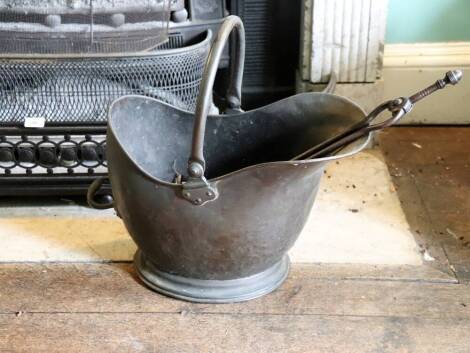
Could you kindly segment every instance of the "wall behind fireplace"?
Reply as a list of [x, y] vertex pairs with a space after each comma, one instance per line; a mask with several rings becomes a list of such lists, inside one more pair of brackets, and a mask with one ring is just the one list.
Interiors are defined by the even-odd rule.
[[442, 92], [426, 100], [426, 104], [420, 105], [409, 115], [404, 123], [421, 124], [470, 124], [470, 117], [468, 113], [470, 109], [470, 28], [468, 19], [470, 12], [470, 0], [389, 0], [389, 5], [383, 75], [384, 79], [384, 98], [389, 98], [418, 89], [438, 78], [447, 70], [460, 67], [464, 72], [464, 79], [460, 85], [454, 89]]
[[470, 1], [466, 0], [389, 0], [388, 25], [387, 24], [386, 43], [393, 43], [440, 42], [457, 41], [470, 41], [470, 28], [469, 24], [470, 6]]

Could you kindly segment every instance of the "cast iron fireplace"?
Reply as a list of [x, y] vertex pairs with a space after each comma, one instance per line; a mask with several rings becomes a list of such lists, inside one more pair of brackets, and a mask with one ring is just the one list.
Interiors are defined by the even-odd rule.
[[[226, 2], [221, 0], [49, 0], [0, 0], [0, 101], [0, 195], [84, 194], [93, 179], [106, 175], [106, 108], [112, 100], [126, 94], [138, 94], [150, 96], [187, 110], [193, 110], [203, 67], [210, 43], [210, 31], [216, 32], [222, 20], [229, 12], [237, 14], [244, 20], [247, 32], [247, 58], [244, 91], [245, 106], [254, 107], [293, 93], [296, 63], [298, 54], [300, 3], [286, 5], [282, 0], [245, 0]], [[226, 79], [229, 56], [228, 47], [221, 67], [220, 80]], [[168, 40], [161, 44], [161, 36], [168, 31]]]

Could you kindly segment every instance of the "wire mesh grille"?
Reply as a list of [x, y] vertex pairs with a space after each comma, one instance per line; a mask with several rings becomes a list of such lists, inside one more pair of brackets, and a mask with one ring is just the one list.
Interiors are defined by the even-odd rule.
[[[210, 37], [201, 42], [191, 47], [168, 50], [156, 50], [152, 55], [140, 57], [117, 58], [57, 59], [0, 60], [0, 125], [18, 125], [23, 123], [26, 118], [42, 117], [49, 125], [106, 123], [106, 111], [112, 101], [124, 95], [135, 94], [156, 98], [182, 109], [194, 111], [199, 87], [210, 44]], [[169, 42], [177, 44], [182, 42], [177, 39]]]
[[184, 6], [183, 0], [28, 0], [0, 0], [0, 45], [3, 54], [67, 54], [112, 53], [135, 52], [152, 49], [167, 39], [170, 11]]

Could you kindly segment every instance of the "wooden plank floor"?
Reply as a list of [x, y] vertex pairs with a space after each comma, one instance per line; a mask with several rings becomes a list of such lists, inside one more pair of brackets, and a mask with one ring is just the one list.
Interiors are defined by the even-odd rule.
[[468, 352], [470, 345], [470, 287], [425, 266], [378, 266], [294, 265], [287, 282], [272, 294], [250, 302], [225, 305], [192, 304], [167, 298], [152, 292], [141, 284], [130, 264], [78, 264], [0, 264], [0, 352], [253, 352]]

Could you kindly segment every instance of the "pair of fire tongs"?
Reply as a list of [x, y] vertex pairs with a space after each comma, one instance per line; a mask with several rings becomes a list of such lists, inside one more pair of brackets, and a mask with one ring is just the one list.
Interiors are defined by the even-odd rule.
[[[399, 121], [408, 113], [412, 110], [414, 104], [438, 90], [442, 89], [449, 84], [456, 85], [462, 79], [463, 73], [459, 70], [454, 70], [446, 73], [445, 77], [437, 81], [432, 85], [420, 91], [408, 98], [403, 97], [385, 102], [372, 111], [366, 118], [345, 131], [313, 147], [294, 158], [293, 160], [299, 160], [319, 158], [325, 157], [368, 134], [373, 131], [378, 131], [393, 125]], [[381, 122], [373, 123], [383, 111], [388, 111], [392, 113], [392, 117]]]

